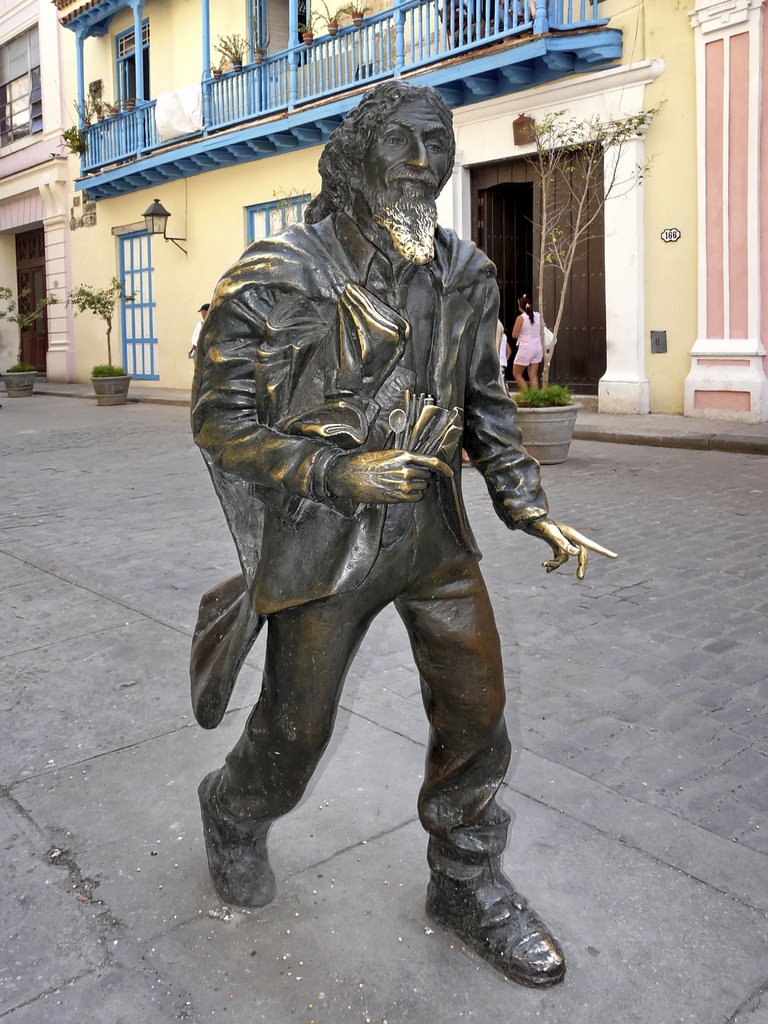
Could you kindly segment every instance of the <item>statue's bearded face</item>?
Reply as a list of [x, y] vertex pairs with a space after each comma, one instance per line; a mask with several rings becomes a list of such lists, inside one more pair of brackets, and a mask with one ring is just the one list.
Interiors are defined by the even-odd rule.
[[376, 139], [369, 147], [363, 159], [361, 189], [371, 209], [375, 221], [390, 234], [396, 251], [409, 262], [427, 264], [434, 256], [434, 236], [437, 224], [436, 201], [439, 185], [449, 168], [451, 156], [449, 131], [429, 104], [421, 100], [403, 104], [388, 123], [383, 125]]

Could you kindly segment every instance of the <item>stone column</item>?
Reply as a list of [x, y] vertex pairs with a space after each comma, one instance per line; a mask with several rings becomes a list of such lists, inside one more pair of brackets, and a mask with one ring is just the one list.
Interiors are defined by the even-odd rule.
[[697, 91], [699, 277], [698, 337], [691, 351], [692, 366], [685, 383], [685, 415], [757, 422], [768, 420], [768, 381], [766, 377], [766, 335], [768, 331], [768, 216], [768, 129], [760, 115], [768, 100], [768, 24], [764, 0], [697, 0], [691, 19], [695, 40]]
[[[615, 181], [623, 183], [607, 201], [604, 208], [606, 323], [606, 370], [598, 385], [599, 411], [604, 413], [647, 414], [650, 408], [648, 379], [645, 372], [644, 279], [644, 196], [641, 170], [645, 163], [644, 136], [639, 136], [635, 141], [626, 143], [619, 152]], [[609, 151], [606, 157], [606, 182], [612, 178], [611, 161], [617, 157]]]
[[69, 223], [67, 202], [68, 198], [68, 183], [65, 160], [62, 167], [57, 164], [48, 168], [38, 187], [43, 203], [43, 224], [45, 235], [46, 273], [46, 290], [48, 295], [55, 295], [60, 302], [48, 308], [48, 348], [46, 360], [48, 380], [57, 381], [71, 381], [75, 379], [75, 357], [73, 341], [73, 317], [71, 309], [66, 305], [66, 297], [72, 285]]

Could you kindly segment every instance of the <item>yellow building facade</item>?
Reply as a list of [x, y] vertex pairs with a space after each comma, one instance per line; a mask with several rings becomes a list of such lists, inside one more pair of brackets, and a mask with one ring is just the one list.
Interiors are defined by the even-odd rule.
[[[135, 296], [116, 310], [116, 348], [135, 379], [149, 387], [187, 388], [190, 381], [189, 341], [201, 303], [209, 301], [218, 278], [251, 241], [301, 213], [305, 199], [319, 189], [317, 163], [323, 142], [366, 87], [393, 75], [436, 86], [453, 109], [457, 142], [457, 169], [439, 201], [440, 222], [482, 243], [482, 202], [529, 219], [525, 187], [515, 185], [531, 147], [514, 143], [512, 122], [523, 113], [536, 118], [564, 109], [577, 118], [617, 117], [655, 109], [651, 125], [621, 156], [633, 186], [606, 203], [601, 242], [579, 277], [560, 376], [577, 390], [598, 395], [601, 412], [681, 412], [698, 329], [700, 223], [695, 44], [689, 4], [643, 0], [529, 0], [507, 4], [473, 0], [396, 0], [374, 4], [358, 28], [348, 14], [335, 35], [302, 0], [133, 1], [56, 2], [71, 45], [65, 48], [66, 84], [83, 108], [89, 96], [120, 110], [81, 126], [87, 148], [81, 164], [72, 156], [71, 254], [73, 282], [104, 286], [116, 275]], [[102, 325], [85, 315], [75, 320], [70, 343], [69, 376], [86, 380], [93, 364], [106, 361]], [[512, 254], [499, 279], [506, 292], [530, 291], [536, 280], [530, 260]], [[228, 67], [216, 78], [217, 43], [235, 33], [250, 42], [242, 72]], [[146, 234], [142, 215], [156, 198], [171, 215], [165, 232], [178, 242]], [[158, 137], [169, 110], [180, 112], [177, 136]], [[315, 40], [310, 46], [301, 41], [300, 22], [314, 22]], [[266, 57], [257, 53], [259, 42], [268, 43]], [[524, 231], [511, 246], [525, 247]]]

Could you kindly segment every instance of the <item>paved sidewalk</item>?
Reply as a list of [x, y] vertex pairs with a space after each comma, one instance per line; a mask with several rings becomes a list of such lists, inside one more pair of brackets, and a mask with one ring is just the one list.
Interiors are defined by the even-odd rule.
[[595, 559], [581, 585], [571, 571], [542, 572], [543, 545], [500, 524], [477, 472], [464, 471], [463, 484], [501, 634], [509, 698], [508, 719], [519, 755], [501, 797], [516, 818], [504, 866], [563, 941], [570, 965], [564, 986], [540, 993], [511, 985], [424, 916], [426, 841], [415, 814], [427, 736], [418, 683], [402, 624], [390, 608], [374, 622], [347, 681], [332, 746], [300, 807], [276, 825], [271, 840], [279, 894], [272, 906], [251, 914], [221, 906], [207, 875], [196, 794], [197, 781], [230, 749], [258, 695], [264, 637], [251, 653], [221, 728], [205, 733], [191, 719], [187, 672], [190, 638], [201, 593], [237, 570], [234, 551], [200, 455], [192, 445], [185, 408], [152, 404], [100, 409], [94, 403], [44, 396], [4, 402], [0, 417], [3, 515], [0, 519], [0, 1019], [11, 1024], [204, 1024], [645, 1024], [768, 1024], [768, 673], [766, 667], [768, 483], [762, 456], [575, 441], [568, 463], [543, 469], [554, 512], [621, 553], [619, 562]]
[[[754, 425], [709, 419], [658, 414], [643, 416], [627, 416], [602, 414], [580, 410], [574, 435], [576, 439], [701, 450], [717, 450], [768, 455], [768, 422]], [[188, 406], [189, 394], [181, 389], [144, 387], [131, 383], [130, 400], [134, 402]], [[36, 393], [61, 397], [94, 398], [91, 384], [59, 384], [40, 381], [36, 386]]]

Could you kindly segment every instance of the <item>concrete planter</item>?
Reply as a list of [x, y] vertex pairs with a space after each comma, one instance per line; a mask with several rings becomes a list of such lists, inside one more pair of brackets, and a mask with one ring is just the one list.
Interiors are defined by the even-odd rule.
[[536, 408], [517, 407], [516, 420], [523, 436], [523, 444], [527, 451], [542, 465], [558, 464], [566, 461], [580, 405], [573, 403], [571, 405]]
[[23, 372], [7, 373], [2, 376], [6, 387], [7, 397], [11, 398], [28, 397], [32, 396], [36, 377], [36, 371]]
[[122, 405], [127, 403], [127, 397], [131, 376], [126, 375], [111, 377], [90, 377], [96, 395], [97, 405], [102, 406]]

